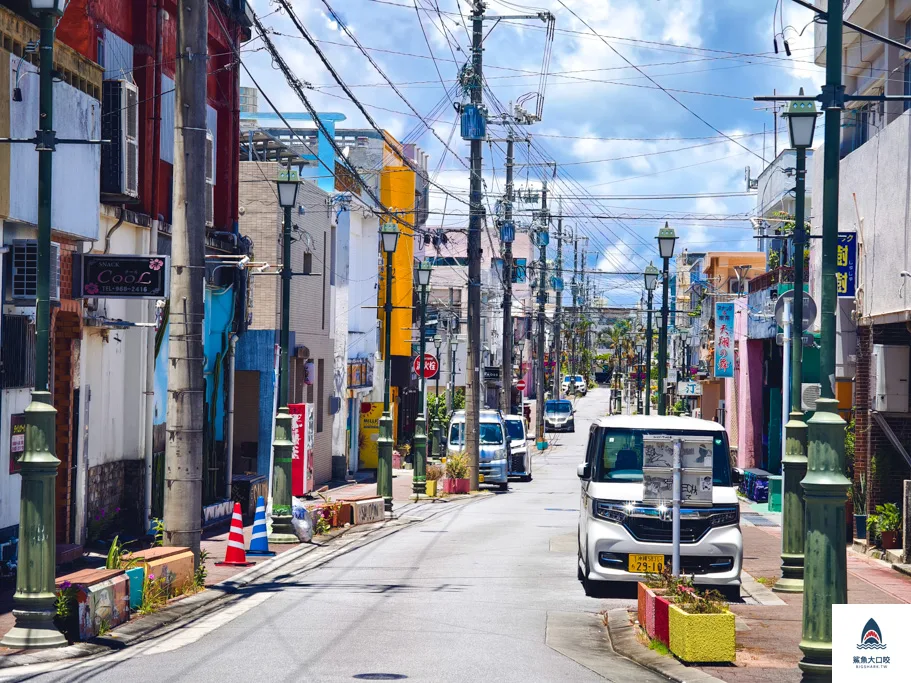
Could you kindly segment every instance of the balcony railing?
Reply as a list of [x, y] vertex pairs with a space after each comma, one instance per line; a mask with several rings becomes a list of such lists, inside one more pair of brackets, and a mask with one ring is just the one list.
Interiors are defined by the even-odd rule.
[[[761, 291], [780, 283], [788, 283], [793, 282], [793, 268], [788, 266], [783, 266], [769, 271], [749, 281], [748, 286], [749, 293], [753, 293]], [[805, 282], [808, 280], [809, 272], [805, 268], [804, 275]]]

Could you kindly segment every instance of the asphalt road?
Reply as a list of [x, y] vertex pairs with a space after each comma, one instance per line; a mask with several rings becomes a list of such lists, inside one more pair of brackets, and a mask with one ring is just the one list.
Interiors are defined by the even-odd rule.
[[579, 504], [576, 465], [581, 461], [589, 424], [607, 411], [607, 390], [595, 390], [577, 403], [576, 433], [553, 435], [553, 447], [535, 458], [533, 483], [511, 483], [509, 491], [466, 504], [447, 504], [445, 512], [334, 559], [319, 568], [285, 578], [284, 583], [256, 586], [232, 614], [185, 629], [165, 644], [150, 648], [132, 648], [104, 661], [66, 668], [28, 679], [44, 681], [192, 681], [196, 683], [244, 680], [347, 682], [362, 680], [541, 682], [573, 681], [657, 682], [665, 680], [613, 654], [598, 627], [598, 613], [610, 607], [633, 604], [633, 598], [587, 599], [576, 577], [576, 528]]

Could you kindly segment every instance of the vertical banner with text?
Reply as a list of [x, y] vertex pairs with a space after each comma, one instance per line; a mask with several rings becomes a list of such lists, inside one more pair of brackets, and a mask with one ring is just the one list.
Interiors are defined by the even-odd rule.
[[715, 377], [734, 377], [734, 370], [733, 332], [734, 318], [734, 302], [720, 302], [715, 304]]

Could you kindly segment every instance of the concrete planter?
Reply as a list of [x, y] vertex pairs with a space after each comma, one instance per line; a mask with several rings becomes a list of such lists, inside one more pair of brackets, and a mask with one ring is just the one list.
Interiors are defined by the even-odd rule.
[[426, 485], [425, 492], [427, 496], [431, 497], [435, 497], [437, 494], [437, 480], [427, 480]]
[[714, 614], [689, 614], [675, 605], [669, 605], [669, 646], [672, 653], [682, 661], [690, 663], [704, 663], [735, 662], [735, 618], [733, 613], [729, 612]]
[[443, 492], [450, 494], [465, 494], [469, 493], [470, 487], [470, 479], [452, 479], [446, 478], [441, 481], [443, 481]]
[[[645, 600], [645, 628], [647, 635], [651, 638], [657, 638], [657, 612], [659, 608], [657, 601], [658, 597], [664, 594], [664, 589], [652, 589], [646, 587]], [[666, 623], [667, 619], [666, 612], [666, 603], [665, 601], [663, 618]]]
[[638, 588], [637, 593], [637, 616], [640, 627], [645, 629], [646, 619], [646, 609], [647, 593], [650, 589], [644, 583], [640, 582], [637, 585]]
[[144, 569], [146, 577], [152, 575], [159, 579], [163, 579], [169, 597], [179, 594], [193, 582], [195, 563], [192, 551], [188, 548], [163, 546], [150, 548], [130, 554], [127, 560], [134, 560], [136, 565]]
[[656, 595], [655, 600], [655, 616], [654, 620], [655, 630], [655, 634], [653, 637], [666, 646], [670, 645], [669, 630], [669, 615], [670, 599], [662, 595]]

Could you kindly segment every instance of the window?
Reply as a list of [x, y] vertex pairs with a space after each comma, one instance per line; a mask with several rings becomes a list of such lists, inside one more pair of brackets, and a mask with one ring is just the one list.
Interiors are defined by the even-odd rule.
[[[626, 429], [605, 429], [603, 447], [600, 457], [596, 458], [593, 480], [598, 481], [641, 482], [643, 478], [642, 468], [643, 458], [643, 437], [650, 436], [647, 431]], [[713, 460], [713, 483], [717, 486], [731, 486], [730, 464], [727, 437], [724, 432], [715, 432], [713, 436], [714, 445]], [[661, 434], [675, 436], [697, 435], [703, 437], [707, 436], [706, 432], [661, 430]]]
[[434, 266], [444, 266], [451, 267], [468, 266], [468, 257], [435, 257], [432, 262]]
[[504, 440], [503, 430], [499, 423], [485, 423], [483, 422], [479, 424], [479, 438], [480, 444], [487, 445], [498, 445], [503, 444]]
[[515, 420], [507, 419], [506, 422], [509, 436], [512, 441], [525, 440], [526, 437], [524, 427], [524, 422], [521, 420]]
[[29, 387], [34, 386], [35, 378], [35, 327], [31, 322], [30, 317], [25, 315], [3, 315], [3, 323], [2, 346], [0, 346], [0, 386], [4, 389]]
[[316, 422], [317, 433], [323, 432], [324, 412], [325, 414], [324, 401], [324, 359], [318, 359], [317, 387]]

